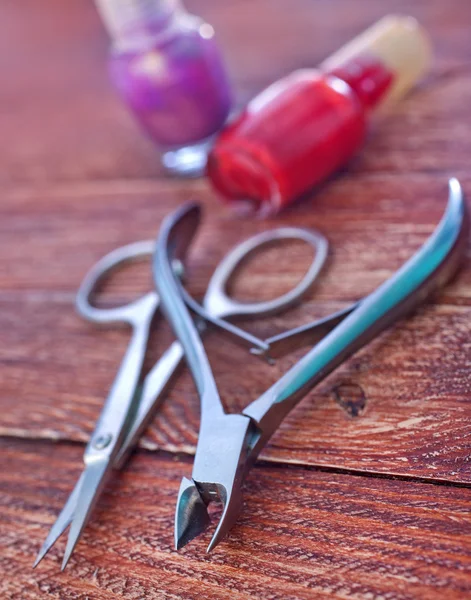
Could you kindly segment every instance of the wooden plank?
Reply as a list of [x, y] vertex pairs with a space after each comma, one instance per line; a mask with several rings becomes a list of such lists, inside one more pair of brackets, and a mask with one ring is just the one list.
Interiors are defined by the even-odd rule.
[[210, 531], [178, 553], [173, 550], [173, 511], [180, 478], [192, 469], [188, 459], [139, 453], [128, 471], [112, 482], [99, 504], [64, 574], [59, 572], [64, 543], [62, 539], [34, 572], [31, 567], [35, 554], [79, 473], [81, 448], [75, 446], [3, 440], [0, 455], [0, 528], [2, 577], [0, 581], [0, 595], [9, 600], [29, 600], [44, 596], [53, 599], [134, 600], [141, 597], [149, 600], [206, 598], [211, 599], [269, 599], [364, 598], [461, 600], [471, 594], [471, 521], [469, 515], [470, 489], [321, 472], [300, 467], [256, 466], [246, 486], [244, 511], [228, 538], [210, 556], [205, 553]]
[[[469, 453], [469, 392], [471, 311], [469, 307], [430, 305], [383, 336], [354, 357], [310, 393], [290, 415], [275, 436], [263, 456], [271, 461], [330, 466], [349, 469], [470, 482]], [[75, 316], [69, 304], [15, 300], [1, 303], [0, 320], [4, 342], [0, 351], [3, 367], [0, 372], [0, 435], [87, 441], [125, 349], [129, 334], [122, 330], [98, 331]], [[239, 410], [275, 382], [300, 354], [280, 360], [272, 368], [228, 342], [222, 342], [219, 335], [209, 336], [207, 347], [222, 396], [229, 410]], [[199, 420], [199, 404], [189, 373], [185, 371], [179, 378], [142, 443], [145, 447], [194, 453]], [[149, 368], [172, 340], [168, 328], [161, 328], [153, 339], [148, 362]], [[333, 306], [308, 303], [302, 313], [313, 317]]]
[[[458, 600], [471, 596], [471, 544], [469, 442], [471, 347], [471, 262], [435, 301], [370, 345], [309, 394], [282, 426], [249, 477], [244, 510], [229, 539], [208, 557], [204, 552], [210, 534], [179, 553], [173, 551], [173, 511], [180, 478], [190, 474], [200, 411], [189, 374], [184, 371], [141, 445], [166, 452], [138, 452], [126, 471], [111, 483], [65, 574], [59, 573], [63, 539], [35, 573], [29, 569], [36, 552], [80, 473], [82, 445], [88, 438], [128, 341], [126, 331], [98, 331], [73, 314], [73, 296], [84, 273], [104, 253], [123, 243], [154, 236], [162, 217], [188, 197], [200, 197], [208, 213], [188, 267], [188, 289], [201, 296], [214, 266], [229, 248], [249, 235], [281, 223], [321, 228], [332, 244], [329, 266], [312, 298], [296, 310], [265, 323], [242, 324], [265, 336], [327, 313], [371, 291], [413, 253], [432, 230], [444, 209], [446, 177], [458, 175], [471, 199], [468, 158], [471, 146], [465, 125], [471, 116], [471, 73], [469, 57], [470, 2], [431, 0], [427, 2], [348, 0], [254, 0], [250, 3], [186, 0], [187, 7], [214, 24], [228, 61], [240, 105], [269, 82], [297, 68], [313, 66], [337, 47], [387, 12], [415, 14], [431, 33], [436, 52], [432, 73], [416, 91], [377, 124], [367, 145], [345, 173], [333, 179], [275, 222], [234, 221], [204, 181], [182, 182], [163, 180], [156, 149], [139, 131], [108, 82], [106, 63], [109, 43], [90, 0], [23, 0], [3, 3], [0, 9], [1, 91], [0, 100], [2, 215], [0, 222], [0, 253], [5, 258], [0, 275], [0, 436], [0, 480], [0, 598], [30, 600], [45, 596], [62, 600], [218, 598], [309, 599], [324, 598]], [[269, 368], [214, 335], [207, 340], [210, 355], [227, 407], [236, 411], [267, 388], [297, 357], [290, 357]], [[308, 263], [305, 252], [297, 245], [282, 254], [270, 253], [252, 266], [252, 276], [237, 280], [234, 292], [245, 298], [280, 292], [294, 283]], [[106, 287], [105, 302], [120, 302], [149, 286], [148, 270], [126, 270]], [[149, 368], [172, 338], [167, 328], [157, 330], [147, 362]]]
[[[192, 198], [201, 202], [205, 211], [204, 219], [189, 261], [188, 287], [193, 294], [203, 294], [208, 280], [218, 261], [236, 244], [255, 233], [283, 225], [310, 227], [320, 230], [331, 243], [331, 257], [329, 267], [316, 290], [316, 300], [350, 302], [370, 292], [405, 262], [420, 246], [434, 229], [445, 209], [447, 198], [447, 175], [443, 173], [400, 177], [383, 174], [343, 177], [332, 183], [310, 200], [300, 203], [282, 217], [264, 221], [235, 218], [217, 202], [205, 183], [192, 184], [177, 182], [122, 182], [84, 183], [80, 185], [50, 185], [41, 190], [24, 187], [5, 191], [2, 203], [3, 215], [0, 224], [0, 252], [9, 258], [0, 277], [0, 294], [8, 292], [7, 297], [26, 291], [36, 293], [63, 292], [74, 294], [83, 276], [96, 260], [116, 247], [140, 239], [154, 239], [163, 218], [179, 204]], [[294, 285], [307, 267], [309, 255], [296, 245], [291, 251], [269, 256], [251, 271], [253, 278], [246, 278], [238, 291], [243, 294], [255, 294], [257, 290], [267, 289], [269, 293], [279, 293], [280, 287]], [[448, 288], [441, 301], [471, 305], [471, 266], [467, 262], [457, 284]], [[136, 274], [130, 269], [115, 288], [115, 293], [131, 295], [150, 282], [146, 270]], [[471, 199], [471, 178], [461, 178], [465, 192]]]
[[[46, 0], [40, 4], [34, 0], [3, 3], [1, 11], [0, 51], [9, 59], [1, 62], [0, 130], [7, 143], [0, 146], [0, 179], [3, 187], [29, 181], [36, 185], [53, 180], [99, 180], [161, 177], [157, 150], [144, 136], [117, 97], [108, 79], [107, 71], [108, 41], [93, 4], [84, 0]], [[462, 124], [469, 120], [471, 89], [469, 71], [469, 23], [471, 16], [471, 4], [457, 0], [448, 1], [445, 10], [441, 0], [412, 4], [403, 0], [376, 3], [366, 0], [357, 1], [353, 10], [351, 0], [336, 0], [334, 8], [329, 0], [291, 0], [288, 20], [286, 0], [259, 0], [251, 2], [250, 17], [238, 2], [225, 3], [197, 0], [188, 3], [189, 8], [207, 18], [216, 28], [234, 84], [238, 104], [242, 104], [268, 83], [296, 68], [314, 66], [343, 43], [388, 12], [409, 13], [419, 18], [432, 36], [436, 52], [432, 73], [421, 89], [393, 111], [390, 118], [384, 120], [363, 154], [351, 168], [355, 172], [386, 170], [391, 172], [444, 170], [466, 173], [471, 142]]]
[[[165, 185], [138, 183], [122, 190], [112, 184], [84, 184], [73, 191], [69, 185], [52, 187], [42, 193], [17, 190], [6, 194], [0, 240], [0, 252], [10, 257], [4, 277], [0, 278], [1, 328], [5, 342], [1, 349], [0, 394], [0, 432], [6, 435], [87, 441], [129, 339], [126, 331], [100, 331], [80, 320], [73, 311], [73, 296], [83, 274], [101, 255], [120, 244], [153, 236], [161, 219], [185, 193], [185, 184]], [[439, 306], [422, 309], [417, 317], [404, 322], [356, 357], [315, 390], [288, 419], [266, 452], [266, 459], [470, 482], [468, 443], [471, 304], [471, 267], [469, 261], [458, 279], [439, 296]], [[329, 266], [311, 299], [295, 310], [263, 323], [245, 324], [262, 337], [305, 322], [339, 308], [371, 291], [395, 270], [420, 246], [437, 222], [445, 206], [446, 190], [442, 176], [415, 176], [406, 184], [386, 175], [371, 175], [355, 180], [339, 180], [311, 205], [301, 205], [284, 217], [284, 223], [321, 228], [333, 245]], [[208, 214], [189, 261], [188, 286], [193, 295], [201, 295], [219, 258], [239, 241], [256, 232], [278, 225], [280, 221], [233, 221], [222, 208], [213, 206], [204, 185], [199, 188]], [[223, 397], [231, 410], [239, 409], [273, 383], [295, 359], [290, 357], [271, 369], [214, 336], [208, 346]], [[194, 452], [200, 411], [188, 373], [179, 381], [143, 443], [145, 447]], [[273, 296], [293, 285], [306, 267], [306, 255], [299, 246], [268, 255], [239, 280], [234, 291], [243, 297], [254, 297], [262, 290]], [[148, 268], [128, 269], [108, 287], [107, 297], [114, 301], [129, 299], [150, 286]], [[172, 339], [167, 329], [157, 331], [148, 360], [149, 368]], [[29, 243], [17, 244], [22, 235]]]

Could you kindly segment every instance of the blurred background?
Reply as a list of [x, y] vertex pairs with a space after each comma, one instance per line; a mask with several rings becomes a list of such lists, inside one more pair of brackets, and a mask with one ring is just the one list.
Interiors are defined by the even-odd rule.
[[[4, 0], [0, 6], [0, 74], [0, 132], [4, 143], [0, 152], [0, 182], [42, 182], [48, 181], [153, 178], [162, 174], [155, 146], [144, 136], [114, 90], [108, 76], [109, 40], [92, 0]], [[448, 83], [446, 78], [468, 67], [471, 3], [462, 1], [458, 12], [442, 0], [413, 1], [373, 0], [359, 4], [350, 0], [188, 0], [184, 3], [189, 11], [202, 17], [213, 25], [233, 82], [239, 106], [272, 81], [300, 67], [313, 67], [332, 52], [385, 14], [394, 12], [416, 16], [432, 36], [435, 54], [432, 73], [423, 85], [433, 85], [437, 77], [446, 79], [435, 94], [446, 95], [446, 101], [428, 99], [428, 107], [420, 106], [420, 90], [400, 104], [352, 168], [383, 170], [392, 167], [407, 170], [432, 168], [426, 156], [414, 155], [413, 160], [405, 147], [418, 141], [404, 139], [403, 127], [398, 134], [397, 123], [406, 119], [412, 128], [422, 128], [422, 140], [429, 150], [434, 144], [444, 170], [453, 168], [456, 175], [467, 162], [464, 153], [469, 143], [457, 129], [458, 120], [454, 121], [447, 143], [449, 147], [443, 147], [443, 136], [434, 141], [438, 126], [450, 127], [446, 116], [461, 107], [467, 95], [471, 102], [471, 88], [453, 77]], [[395, 151], [393, 156], [383, 151], [392, 146]], [[454, 105], [453, 98], [460, 96], [460, 104]], [[428, 125], [434, 123], [433, 132]]]

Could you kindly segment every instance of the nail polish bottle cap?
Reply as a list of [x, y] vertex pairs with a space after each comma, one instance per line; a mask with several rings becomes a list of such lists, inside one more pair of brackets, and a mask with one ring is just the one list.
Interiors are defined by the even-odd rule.
[[413, 17], [390, 15], [383, 18], [332, 55], [319, 66], [321, 70], [328, 73], [338, 72], [359, 60], [367, 60], [378, 61], [391, 75], [392, 81], [386, 93], [381, 98], [381, 104], [398, 99], [406, 93], [425, 73], [430, 66], [431, 58], [431, 47], [428, 35], [422, 26]]
[[170, 26], [176, 13], [182, 12], [182, 7], [179, 0], [95, 0], [98, 12], [111, 38], [117, 43], [127, 37], [143, 35], [152, 33], [157, 34]]

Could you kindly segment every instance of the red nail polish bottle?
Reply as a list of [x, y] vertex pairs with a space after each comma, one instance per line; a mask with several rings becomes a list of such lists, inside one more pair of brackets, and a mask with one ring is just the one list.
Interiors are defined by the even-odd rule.
[[364, 140], [370, 113], [389, 101], [402, 95], [422, 76], [430, 61], [430, 51], [427, 35], [413, 18], [388, 16], [384, 18], [321, 64], [318, 70], [300, 70], [274, 83], [252, 100], [239, 117], [221, 132], [209, 157], [207, 172], [216, 189], [236, 207], [246, 207], [248, 203], [262, 214], [277, 212], [342, 166], [357, 152]]

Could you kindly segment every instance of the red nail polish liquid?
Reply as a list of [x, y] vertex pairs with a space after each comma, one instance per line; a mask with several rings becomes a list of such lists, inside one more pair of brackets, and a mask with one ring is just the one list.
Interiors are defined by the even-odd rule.
[[235, 203], [252, 203], [261, 214], [277, 212], [346, 163], [358, 150], [364, 141], [369, 113], [387, 100], [402, 94], [422, 75], [429, 61], [429, 49], [427, 40], [418, 24], [411, 18], [387, 17], [354, 40], [322, 64], [319, 70], [300, 70], [273, 84], [251, 101], [241, 115], [221, 132], [209, 157], [208, 174], [216, 189], [226, 198]]

